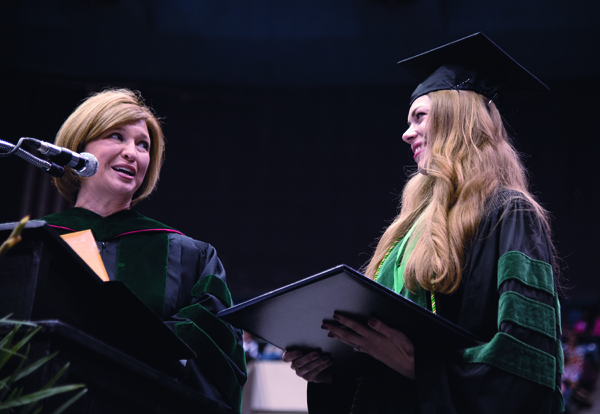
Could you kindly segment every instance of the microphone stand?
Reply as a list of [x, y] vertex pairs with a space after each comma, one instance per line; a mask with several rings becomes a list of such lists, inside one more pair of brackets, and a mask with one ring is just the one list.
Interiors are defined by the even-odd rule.
[[36, 157], [20, 147], [26, 138], [21, 138], [16, 145], [6, 141], [0, 140], [0, 157], [5, 157], [14, 154], [35, 166], [43, 170], [47, 173], [55, 177], [62, 177], [64, 174], [64, 168], [54, 163]]

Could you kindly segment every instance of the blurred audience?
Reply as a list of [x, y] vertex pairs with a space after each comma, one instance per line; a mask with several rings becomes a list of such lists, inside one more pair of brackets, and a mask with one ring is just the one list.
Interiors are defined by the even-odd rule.
[[563, 332], [564, 372], [562, 379], [562, 390], [565, 403], [566, 413], [574, 413], [583, 408], [593, 407], [594, 402], [591, 396], [597, 385], [598, 376], [600, 371], [600, 355], [599, 351], [600, 339], [600, 317], [596, 316], [598, 312], [591, 312], [588, 308], [580, 312], [578, 310], [571, 312], [578, 314], [572, 323], [564, 327]]

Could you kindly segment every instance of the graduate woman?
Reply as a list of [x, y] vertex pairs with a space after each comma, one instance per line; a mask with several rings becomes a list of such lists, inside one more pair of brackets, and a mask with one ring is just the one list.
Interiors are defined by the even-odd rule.
[[189, 238], [173, 228], [143, 216], [130, 208], [147, 197], [154, 189], [158, 180], [164, 152], [164, 141], [160, 123], [138, 94], [126, 89], [105, 90], [88, 98], [70, 115], [57, 134], [56, 145], [78, 152], [84, 151], [93, 154], [99, 161], [98, 172], [90, 178], [80, 178], [67, 168], [63, 178], [55, 178], [54, 182], [60, 193], [76, 207], [42, 218], [62, 233], [92, 229], [110, 280], [120, 280], [197, 353], [198, 358], [185, 362], [186, 376], [179, 380], [201, 391], [209, 398], [240, 411], [242, 386], [247, 378], [241, 332], [216, 318], [216, 312], [231, 306], [231, 296], [225, 281], [225, 272], [214, 248], [209, 244]]
[[551, 241], [548, 215], [529, 192], [524, 168], [508, 137], [498, 108], [547, 90], [545, 86], [482, 34], [478, 33], [402, 62], [402, 66], [422, 81], [412, 95], [407, 119], [408, 128], [401, 138], [410, 146], [418, 167], [403, 190], [400, 213], [383, 234], [365, 272], [367, 276], [476, 335], [480, 346], [459, 351], [442, 352], [443, 344], [418, 346], [401, 332], [372, 317], [365, 325], [338, 314], [333, 316], [342, 326], [323, 323], [324, 333], [369, 356], [365, 366], [357, 367], [354, 375], [334, 376], [327, 369], [334, 361], [316, 352], [288, 351], [283, 357], [299, 375], [309, 381], [308, 400], [310, 413], [437, 413], [452, 414], [475, 413], [558, 413], [564, 411], [560, 389], [560, 378], [563, 363], [560, 342], [560, 314], [555, 286], [554, 251]]

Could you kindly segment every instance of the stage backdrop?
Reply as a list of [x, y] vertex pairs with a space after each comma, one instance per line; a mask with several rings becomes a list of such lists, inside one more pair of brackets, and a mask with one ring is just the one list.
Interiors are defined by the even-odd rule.
[[[8, 4], [0, 16], [2, 96], [0, 103], [2, 126], [0, 139], [16, 142], [21, 135], [52, 141], [62, 122], [85, 96], [110, 85], [138, 89], [163, 120], [167, 141], [166, 160], [156, 193], [136, 207], [141, 212], [215, 246], [226, 267], [233, 294], [238, 301], [265, 292], [341, 263], [358, 268], [368, 260], [375, 241], [396, 213], [399, 194], [414, 165], [410, 149], [401, 139], [414, 80], [395, 65], [396, 61], [480, 30], [484, 32], [551, 87], [551, 92], [503, 111], [531, 174], [533, 191], [553, 215], [554, 236], [571, 289], [569, 297], [597, 301], [600, 289], [596, 259], [600, 253], [598, 203], [598, 96], [600, 89], [596, 76], [599, 60], [597, 35], [598, 3], [518, 2], [462, 2], [454, 6], [444, 1], [311, 1], [285, 5], [278, 1], [237, 2], [59, 1], [27, 1]], [[14, 221], [28, 213], [34, 218], [68, 207], [49, 185], [49, 177], [15, 157], [0, 159], [2, 186], [0, 221]]]

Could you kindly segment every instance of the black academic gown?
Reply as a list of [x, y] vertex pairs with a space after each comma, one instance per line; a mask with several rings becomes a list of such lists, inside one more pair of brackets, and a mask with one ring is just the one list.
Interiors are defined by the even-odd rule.
[[[517, 191], [500, 190], [489, 199], [476, 236], [467, 246], [461, 287], [451, 295], [436, 294], [437, 314], [476, 335], [481, 342], [479, 347], [444, 354], [430, 351], [423, 347], [415, 347], [415, 381], [406, 378], [370, 357], [352, 378], [334, 378], [334, 384], [308, 384], [308, 400], [310, 413], [384, 413], [505, 414], [550, 414], [564, 411], [560, 387], [563, 359], [560, 341], [560, 310], [553, 275], [553, 252], [547, 233], [531, 206]], [[379, 282], [393, 290], [394, 266], [399, 266], [404, 258], [400, 257], [399, 261], [388, 259], [380, 271]], [[430, 309], [430, 293], [422, 290], [414, 294], [403, 288], [399, 293]], [[396, 252], [391, 252], [390, 258], [396, 258]]]
[[199, 390], [207, 397], [231, 407], [239, 412], [241, 408], [242, 387], [246, 380], [246, 368], [241, 331], [215, 317], [218, 311], [232, 306], [231, 296], [226, 284], [225, 271], [214, 248], [209, 244], [188, 237], [174, 229], [131, 210], [124, 210], [104, 218], [86, 209], [74, 208], [42, 218], [60, 233], [91, 229], [97, 242], [100, 253], [110, 279], [123, 281], [155, 314], [195, 351], [198, 356], [195, 360], [184, 361], [187, 374], [181, 381]]

